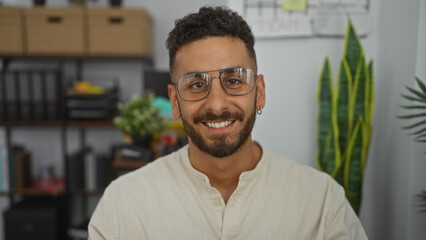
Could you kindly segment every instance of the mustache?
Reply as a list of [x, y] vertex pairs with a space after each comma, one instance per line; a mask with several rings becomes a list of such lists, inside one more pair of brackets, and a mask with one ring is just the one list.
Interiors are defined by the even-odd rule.
[[194, 122], [195, 124], [203, 121], [216, 121], [221, 120], [225, 121], [226, 120], [233, 119], [241, 121], [243, 121], [244, 118], [243, 113], [239, 112], [235, 112], [231, 113], [230, 111], [225, 111], [223, 112], [219, 115], [217, 115], [210, 111], [207, 111], [207, 112], [200, 114], [196, 115], [194, 118]]

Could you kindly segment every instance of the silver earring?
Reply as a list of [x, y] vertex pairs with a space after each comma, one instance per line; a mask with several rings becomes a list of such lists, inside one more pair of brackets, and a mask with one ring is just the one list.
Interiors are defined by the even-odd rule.
[[257, 114], [260, 115], [262, 114], [262, 109], [260, 106], [259, 109], [256, 110]]

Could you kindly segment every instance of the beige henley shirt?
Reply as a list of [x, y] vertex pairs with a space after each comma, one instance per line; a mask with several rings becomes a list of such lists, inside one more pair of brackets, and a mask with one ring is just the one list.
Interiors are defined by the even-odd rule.
[[238, 186], [226, 205], [218, 191], [210, 185], [208, 177], [193, 168], [188, 158], [188, 145], [174, 153], [159, 159], [112, 182], [103, 195], [91, 219], [89, 226], [89, 236], [90, 240], [105, 239], [114, 239], [127, 240], [140, 239], [223, 240], [237, 239], [242, 240], [272, 240], [277, 239], [296, 240], [345, 239], [362, 240], [367, 238], [361, 224], [345, 197], [343, 189], [329, 176], [310, 167], [298, 164], [293, 161], [265, 150], [256, 168], [240, 175]]

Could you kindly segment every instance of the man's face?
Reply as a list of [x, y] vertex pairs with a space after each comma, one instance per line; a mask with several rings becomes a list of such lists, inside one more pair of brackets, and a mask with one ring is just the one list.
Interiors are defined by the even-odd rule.
[[[208, 72], [213, 77], [212, 86], [209, 95], [205, 98], [201, 100], [193, 102], [187, 102], [180, 99], [173, 85], [169, 85], [169, 95], [172, 105], [174, 118], [182, 118], [184, 126], [189, 136], [189, 143], [194, 145], [204, 152], [218, 158], [225, 157], [231, 155], [239, 149], [246, 141], [250, 140], [251, 131], [255, 121], [256, 111], [256, 106], [264, 107], [264, 87], [263, 76], [258, 76], [256, 80], [256, 85], [254, 90], [248, 94], [240, 96], [232, 96], [225, 92], [217, 78], [220, 72]], [[174, 84], [183, 75], [194, 72], [205, 72], [218, 69], [223, 69], [235, 67], [249, 68], [255, 71], [253, 64], [249, 57], [248, 53], [244, 44], [240, 39], [228, 37], [210, 37], [189, 44], [178, 50], [175, 60], [175, 66], [172, 73], [172, 77]]]

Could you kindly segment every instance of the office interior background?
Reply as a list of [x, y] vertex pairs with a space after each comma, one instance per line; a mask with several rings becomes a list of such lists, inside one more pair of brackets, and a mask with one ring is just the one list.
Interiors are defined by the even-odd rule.
[[[401, 127], [406, 124], [396, 117], [404, 111], [399, 107], [405, 102], [401, 96], [406, 86], [415, 87], [415, 75], [426, 82], [426, 1], [422, 0], [401, 1], [395, 0], [371, 0], [370, 5], [369, 31], [367, 35], [361, 39], [366, 55], [366, 59], [373, 59], [375, 74], [375, 102], [373, 120], [373, 132], [363, 188], [363, 201], [360, 218], [369, 238], [393, 240], [410, 239], [423, 239], [426, 232], [426, 216], [421, 214], [416, 206], [415, 195], [426, 188], [426, 161], [425, 144], [415, 142]], [[254, 129], [253, 138], [261, 143], [263, 147], [293, 159], [297, 162], [315, 167], [315, 160], [317, 149], [316, 141], [317, 95], [318, 81], [324, 58], [329, 57], [333, 70], [333, 76], [337, 76], [337, 72], [345, 41], [340, 37], [305, 37], [257, 39], [255, 44], [259, 73], [264, 74], [266, 86], [266, 105], [262, 115], [258, 117]], [[174, 27], [174, 21], [206, 4], [213, 5], [225, 4], [229, 1], [183, 0], [178, 1], [148, 0], [123, 0], [123, 8], [143, 8], [148, 11], [153, 20], [153, 67], [159, 70], [168, 70], [168, 53], [165, 47], [165, 42], [168, 32]], [[144, 67], [137, 59], [88, 59], [83, 61], [83, 74], [109, 74], [118, 76], [120, 80], [121, 97], [124, 101], [134, 94], [141, 94], [143, 90], [143, 82], [140, 77]], [[57, 156], [54, 164], [58, 175], [63, 174], [58, 130], [50, 129], [15, 129], [11, 140], [25, 143], [38, 159], [48, 159]], [[117, 130], [87, 129], [87, 140], [95, 150], [103, 151], [113, 143], [122, 139], [122, 133]], [[11, 67], [32, 67], [55, 65], [55, 59], [46, 59], [36, 62], [26, 59], [11, 62]], [[79, 146], [77, 129], [69, 132], [68, 148], [70, 152]], [[0, 0], [3, 5], [31, 7], [33, 2], [29, 0]], [[46, 0], [47, 7], [61, 7], [69, 5], [67, 0]], [[0, 212], [4, 212], [9, 206], [8, 198], [0, 196]], [[65, 71], [71, 74], [75, 69], [74, 61], [65, 61]], [[99, 0], [90, 4], [94, 6], [108, 6], [107, 0]], [[4, 141], [6, 131], [0, 126], [0, 142]], [[0, 236], [3, 236], [3, 220], [0, 220]], [[97, 198], [90, 203], [92, 210], [96, 204]], [[42, 165], [44, 160], [34, 163], [36, 167]]]

